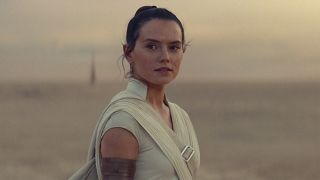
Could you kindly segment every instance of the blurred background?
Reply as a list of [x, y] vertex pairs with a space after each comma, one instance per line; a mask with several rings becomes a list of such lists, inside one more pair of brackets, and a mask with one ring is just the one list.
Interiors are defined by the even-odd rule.
[[0, 48], [1, 58], [0, 81], [67, 81], [72, 80], [83, 81], [87, 79], [91, 56], [91, 52], [95, 52], [96, 58], [98, 79], [102, 81], [119, 79], [119, 71], [116, 65], [117, 60], [122, 52], [121, 44], [125, 41], [126, 25], [138, 7], [145, 4], [153, 4], [170, 9], [182, 20], [186, 30], [187, 39], [192, 43], [187, 52], [179, 80], [199, 80], [203, 81], [222, 80], [273, 80], [298, 81], [305, 80], [310, 81], [319, 79], [320, 69], [319, 52], [320, 30], [319, 15], [320, 2], [313, 0], [285, 0], [279, 1], [273, 0], [263, 1], [251, 0], [239, 1], [235, 0], [225, 1], [220, 0], [195, 2], [189, 1], [149, 1], [129, 2], [100, 0], [86, 1], [88, 0], [54, 1], [32, 0], [27, 1], [17, 0], [0, 0]]
[[319, 179], [320, 155], [320, 134], [319, 130], [320, 106], [320, 22], [320, 3], [315, 0], [267, 0], [239, 0], [167, 1], [155, 1], [59, 0], [0, 0], [0, 146], [0, 179], [66, 179], [84, 163], [91, 133], [100, 113], [113, 95], [126, 86], [121, 65], [122, 45], [125, 41], [126, 24], [141, 5], [154, 5], [167, 8], [175, 13], [181, 20], [185, 28], [187, 41], [191, 42], [185, 54], [180, 73], [176, 81], [168, 87], [169, 98], [186, 109], [191, 116], [199, 138], [202, 155], [202, 163], [198, 179], [232, 180], [237, 179], [300, 179]]

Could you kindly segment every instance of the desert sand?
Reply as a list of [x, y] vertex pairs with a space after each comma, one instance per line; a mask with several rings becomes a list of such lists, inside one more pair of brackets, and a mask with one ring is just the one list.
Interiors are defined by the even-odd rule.
[[[185, 108], [191, 117], [198, 135], [201, 151], [201, 167], [198, 180], [316, 180], [320, 178], [320, 83], [239, 83], [213, 82], [211, 83], [179, 83], [168, 86], [167, 95], [170, 100]], [[125, 87], [125, 83], [120, 84], [108, 83], [100, 83], [92, 87], [85, 83], [0, 83], [0, 179], [58, 180], [67, 178], [85, 162], [89, 141], [93, 128], [106, 104], [115, 93]]]

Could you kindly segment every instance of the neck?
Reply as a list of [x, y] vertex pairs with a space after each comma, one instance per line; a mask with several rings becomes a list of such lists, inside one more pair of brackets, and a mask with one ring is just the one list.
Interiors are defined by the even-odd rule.
[[140, 78], [136, 76], [133, 78], [135, 78], [141, 81], [146, 84], [148, 88], [147, 93], [146, 99], [149, 104], [153, 106], [153, 107], [157, 109], [161, 109], [164, 108], [165, 104], [164, 105], [165, 91], [165, 86], [163, 85], [157, 85], [149, 83], [141, 78]]
[[164, 102], [165, 95], [164, 90], [164, 86], [156, 86], [148, 84], [147, 98], [146, 98], [147, 100], [153, 107], [161, 109], [165, 105]]

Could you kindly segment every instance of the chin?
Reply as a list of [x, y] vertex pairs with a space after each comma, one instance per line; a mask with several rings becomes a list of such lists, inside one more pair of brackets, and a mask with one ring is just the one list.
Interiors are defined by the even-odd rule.
[[155, 83], [156, 82], [155, 84], [160, 85], [166, 85], [172, 82], [175, 78], [176, 77], [161, 77], [157, 79], [156, 79]]
[[145, 76], [144, 79], [142, 75], [141, 78], [137, 78], [147, 83], [150, 83], [151, 84], [163, 86], [168, 84], [172, 82], [175, 78], [177, 76], [159, 76], [161, 77], [157, 76]]

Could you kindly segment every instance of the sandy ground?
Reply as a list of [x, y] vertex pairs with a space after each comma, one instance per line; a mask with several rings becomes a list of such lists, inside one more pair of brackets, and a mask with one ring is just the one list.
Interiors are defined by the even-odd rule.
[[[185, 108], [189, 113], [192, 119], [198, 135], [201, 151], [201, 167], [198, 179], [203, 180], [314, 180], [320, 179], [320, 84], [310, 83], [216, 83], [203, 84], [173, 84], [168, 89], [168, 98]], [[78, 168], [84, 163], [92, 130], [102, 110], [113, 94], [126, 85], [102, 84], [92, 87], [85, 84], [67, 83], [8, 84], [1, 83], [0, 91], [0, 179], [14, 179], [51, 180], [66, 179]]]

